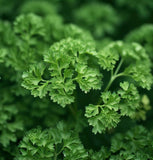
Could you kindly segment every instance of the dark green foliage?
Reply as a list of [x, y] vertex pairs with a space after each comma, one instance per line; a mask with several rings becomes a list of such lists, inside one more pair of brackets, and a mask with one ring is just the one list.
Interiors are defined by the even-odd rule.
[[9, 160], [13, 159], [18, 160], [153, 160], [153, 113], [152, 108], [153, 102], [152, 97], [153, 71], [152, 73], [153, 47], [153, 4], [152, 0], [116, 0], [107, 1], [93, 0], [89, 1], [85, 0], [67, 0], [63, 1], [55, 0], [25, 0], [21, 1], [15, 0], [11, 1], [5, 0], [0, 0], [0, 107], [0, 160]]
[[[153, 137], [152, 133], [149, 133], [145, 128], [141, 126], [138, 126], [131, 129], [131, 130], [124, 134], [117, 134], [113, 137], [111, 147], [111, 153], [112, 151], [114, 155], [112, 155], [110, 159], [130, 159], [128, 160], [137, 159], [143, 160], [146, 159], [152, 159], [153, 157], [153, 144], [152, 146]], [[114, 154], [117, 153], [117, 155]]]
[[80, 141], [78, 137], [73, 134], [76, 134], [70, 131], [68, 133], [68, 128], [61, 122], [59, 122], [56, 128], [51, 128], [43, 131], [39, 128], [29, 131], [23, 139], [24, 140], [20, 143], [19, 147], [21, 154], [22, 155], [17, 156], [19, 160], [23, 160], [30, 159], [28, 160], [39, 159], [47, 159], [45, 160], [54, 159], [62, 159], [59, 157], [63, 157], [65, 160], [72, 159], [77, 160], [82, 159], [86, 159], [88, 155]]
[[89, 29], [93, 35], [97, 38], [100, 38], [105, 36], [106, 35], [113, 35], [113, 34], [115, 31], [116, 27], [119, 23], [119, 17], [118, 15], [112, 6], [104, 3], [89, 3], [87, 6], [87, 4], [76, 10], [75, 15], [76, 23], [83, 27], [84, 28]]
[[148, 54], [151, 58], [152, 60], [153, 56], [152, 54], [153, 50], [153, 37], [152, 39], [153, 35], [153, 25], [151, 24], [146, 24], [132, 31], [126, 36], [126, 40], [130, 42], [137, 42], [144, 46]]

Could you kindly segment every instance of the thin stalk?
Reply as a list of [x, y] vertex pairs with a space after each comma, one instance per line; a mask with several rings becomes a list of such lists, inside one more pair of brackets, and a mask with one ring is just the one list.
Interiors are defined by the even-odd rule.
[[63, 146], [57, 154], [57, 156], [62, 152], [65, 146], [63, 144]]
[[56, 149], [57, 151], [56, 146], [56, 144], [55, 147], [55, 151], [54, 160], [57, 160], [57, 156]]
[[[104, 90], [105, 93], [107, 90], [108, 90], [115, 79], [115, 78], [116, 77], [112, 76], [109, 82]], [[97, 104], [98, 105], [100, 105], [102, 101], [102, 98], [100, 98]]]
[[111, 70], [111, 77], [114, 75], [113, 70]]
[[118, 74], [119, 71], [123, 62], [123, 59], [121, 59], [120, 62], [117, 67], [113, 75], [113, 70], [111, 70], [111, 78], [109, 82], [104, 91], [107, 91], [110, 87], [113, 82], [117, 77], [125, 75], [123, 74], [125, 73], [120, 73]]
[[[124, 76], [125, 75], [124, 72], [118, 74], [119, 71], [123, 62], [123, 59], [121, 59], [114, 73], [113, 74], [113, 70], [111, 70], [111, 77], [109, 82], [104, 90], [104, 92], [108, 91], [108, 90], [115, 79], [121, 76]], [[100, 98], [97, 104], [99, 104], [97, 105], [101, 104], [102, 100], [101, 98]]]
[[116, 78], [115, 76], [112, 76], [104, 91], [105, 92], [109, 89], [111, 85]]
[[55, 160], [57, 160], [57, 154], [55, 154], [54, 159]]
[[65, 146], [63, 144], [63, 146], [58, 153], [55, 153], [54, 158], [54, 160], [57, 160], [58, 155], [61, 153]]
[[117, 75], [121, 67], [121, 65], [122, 65], [124, 60], [122, 59], [121, 58], [120, 62], [117, 67], [115, 73], [114, 71], [114, 75]]

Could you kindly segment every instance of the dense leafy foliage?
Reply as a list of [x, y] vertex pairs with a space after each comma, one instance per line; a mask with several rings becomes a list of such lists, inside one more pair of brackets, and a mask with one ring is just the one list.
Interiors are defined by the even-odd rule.
[[0, 160], [8, 160], [12, 159], [19, 160], [90, 160], [153, 160], [153, 113], [152, 109], [153, 101], [152, 96], [153, 74], [152, 70], [153, 62], [153, 2], [150, 0], [135, 1], [129, 0], [102, 1], [98, 0], [93, 1], [69, 0], [62, 1], [52, 0], [31, 0], [15, 1], [0, 0], [0, 92]]

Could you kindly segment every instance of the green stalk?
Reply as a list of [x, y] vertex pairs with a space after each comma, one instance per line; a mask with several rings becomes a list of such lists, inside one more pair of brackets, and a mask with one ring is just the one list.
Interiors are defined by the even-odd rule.
[[119, 71], [121, 67], [121, 65], [122, 65], [124, 60], [122, 59], [121, 59], [119, 64], [118, 67], [117, 66], [115, 73], [114, 71], [114, 75], [118, 75], [117, 74]]
[[[117, 67], [114, 73], [113, 74], [113, 70], [111, 70], [111, 76], [110, 80], [107, 85], [105, 89], [104, 88], [104, 92], [108, 91], [108, 90], [112, 84], [115, 79], [121, 76], [125, 76], [124, 72], [118, 74], [119, 71], [122, 65], [124, 60], [122, 59], [121, 58], [120, 62]], [[99, 104], [97, 105], [101, 104], [102, 100], [101, 98], [100, 98], [97, 104]]]

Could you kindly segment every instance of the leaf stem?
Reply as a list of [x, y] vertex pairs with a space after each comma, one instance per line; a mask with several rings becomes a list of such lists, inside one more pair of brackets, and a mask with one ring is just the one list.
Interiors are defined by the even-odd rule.
[[61, 153], [65, 146], [63, 145], [59, 152], [58, 153], [56, 152], [54, 156], [54, 160], [57, 160], [58, 155]]
[[111, 85], [116, 78], [115, 76], [112, 76], [104, 91], [105, 92], [109, 89]]
[[111, 70], [111, 77], [112, 77], [114, 73], [113, 74], [113, 70]]
[[56, 149], [56, 144], [55, 147], [55, 151], [54, 160], [57, 160], [57, 156]]
[[57, 160], [57, 154], [55, 154], [54, 159], [55, 160]]
[[65, 146], [63, 144], [63, 146], [57, 154], [57, 156], [61, 153]]
[[124, 60], [122, 59], [121, 59], [117, 67], [115, 73], [114, 71], [114, 75], [117, 75], [121, 67], [121, 65], [122, 65]]
[[[104, 88], [104, 92], [108, 91], [108, 90], [115, 79], [121, 76], [125, 76], [127, 75], [123, 72], [118, 74], [119, 70], [120, 70], [121, 66], [123, 63], [123, 59], [121, 59], [114, 73], [113, 74], [113, 70], [111, 70], [111, 76], [110, 80], [107, 85], [105, 89]], [[100, 98], [97, 104], [99, 104], [97, 105], [101, 104], [102, 100], [101, 98]]]

